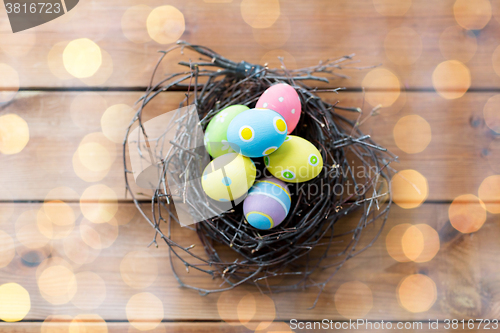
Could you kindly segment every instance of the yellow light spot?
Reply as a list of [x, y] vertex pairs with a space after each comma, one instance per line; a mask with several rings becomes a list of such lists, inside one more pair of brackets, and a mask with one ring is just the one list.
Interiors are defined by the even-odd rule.
[[0, 319], [7, 322], [16, 322], [24, 319], [30, 310], [31, 304], [30, 296], [27, 290], [20, 285], [16, 283], [6, 283], [0, 286]]
[[111, 167], [112, 161], [110, 154], [106, 148], [100, 144], [96, 142], [92, 142], [83, 144], [78, 147], [78, 156], [83, 166], [94, 172], [102, 172], [107, 170]]
[[69, 42], [68, 41], [64, 41], [55, 44], [51, 49], [48, 54], [47, 59], [48, 66], [52, 74], [56, 77], [62, 80], [69, 80], [74, 78], [66, 69], [64, 65], [63, 58], [63, 53], [65, 49]]
[[454, 15], [456, 20], [459, 25], [466, 29], [471, 30], [479, 30], [484, 28], [491, 18], [492, 12], [491, 4], [489, 0], [456, 0], [453, 7]]
[[110, 188], [102, 184], [98, 184], [89, 187], [84, 191], [80, 199], [80, 208], [84, 216], [90, 221], [96, 223], [100, 223], [109, 222], [115, 215], [118, 209], [117, 194]]
[[268, 48], [277, 48], [281, 47], [286, 44], [289, 39], [291, 35], [291, 25], [289, 19], [285, 15], [281, 15], [269, 28], [259, 29], [253, 29], [253, 35], [256, 42], [262, 46]]
[[253, 134], [252, 135], [252, 130], [248, 128], [245, 128], [241, 130], [241, 135], [244, 140], [250, 140], [252, 138]]
[[497, 173], [500, 173], [500, 140], [493, 140], [490, 144], [488, 148], [488, 153], [486, 157], [491, 168], [491, 169]]
[[400, 83], [398, 78], [390, 71], [384, 68], [374, 68], [365, 77], [362, 82], [362, 86], [366, 89], [366, 99], [371, 106], [375, 107], [381, 105], [384, 107], [390, 107], [400, 97]]
[[36, 270], [36, 279], [39, 280], [42, 274], [47, 268], [55, 266], [62, 266], [66, 268], [71, 271], [72, 271], [72, 266], [67, 261], [60, 257], [55, 256], [51, 256], [42, 261], [38, 266]]
[[398, 299], [401, 306], [410, 312], [415, 313], [424, 312], [429, 310], [435, 302], [437, 298], [437, 289], [433, 280], [426, 275], [418, 274], [413, 274], [403, 279], [398, 287]]
[[426, 149], [426, 148], [431, 141], [432, 136], [431, 132], [431, 128], [428, 122], [423, 118], [417, 115], [410, 115], [401, 118], [396, 124], [393, 130], [394, 139], [398, 148], [409, 154], [413, 154], [421, 152]]
[[155, 329], [164, 318], [164, 310], [162, 301], [151, 293], [144, 292], [142, 293], [138, 293], [131, 297], [126, 306], [126, 316], [131, 325], [137, 329], [143, 331]]
[[8, 102], [14, 98], [20, 87], [20, 81], [19, 76], [16, 70], [10, 66], [6, 64], [0, 63], [0, 104]]
[[[411, 227], [418, 229], [422, 235], [422, 239], [423, 243], [422, 250], [419, 255], [415, 258], [411, 257], [412, 260], [419, 263], [423, 262], [427, 262], [433, 259], [439, 251], [440, 247], [440, 243], [439, 236], [436, 230], [430, 226], [426, 224], [418, 224]], [[409, 240], [411, 241], [415, 241], [415, 238]], [[403, 238], [403, 242], [405, 241]]]
[[405, 66], [410, 65], [416, 62], [422, 53], [422, 41], [420, 35], [414, 30], [408, 27], [400, 27], [391, 30], [387, 35], [384, 42], [385, 51], [389, 60], [396, 64]]
[[80, 314], [76, 316], [71, 322], [69, 326], [69, 333], [108, 333], [107, 325], [103, 318], [96, 314]]
[[278, 129], [280, 132], [284, 132], [286, 129], [286, 124], [282, 119], [278, 119], [276, 123], [276, 125]]
[[80, 272], [75, 275], [76, 287], [76, 292], [74, 296], [71, 301], [73, 305], [82, 310], [87, 311], [93, 310], [97, 308], [102, 304], [106, 297], [106, 286], [104, 281], [98, 274], [88, 271], [84, 272]]
[[116, 158], [116, 145], [105, 137], [102, 133], [91, 133], [84, 137], [73, 157], [73, 168], [76, 174], [82, 179], [88, 182], [93, 182], [101, 180], [107, 175], [112, 165]]
[[[274, 320], [276, 316], [276, 310], [274, 302], [269, 296], [256, 292], [250, 293], [241, 298], [236, 307], [236, 311], [240, 322], [242, 324], [247, 328], [253, 331], [266, 329]], [[259, 321], [256, 321], [257, 317]]]
[[79, 78], [82, 82], [89, 86], [99, 86], [105, 84], [110, 77], [113, 73], [114, 66], [112, 56], [106, 51], [101, 49], [102, 57], [102, 63], [99, 69], [93, 76], [86, 78]]
[[259, 29], [268, 28], [272, 26], [278, 19], [280, 15], [280, 5], [279, 0], [243, 0], [241, 3], [241, 14], [245, 22], [253, 28]]
[[426, 199], [428, 195], [428, 186], [427, 179], [417, 171], [409, 169], [400, 171], [394, 175], [392, 179], [393, 199], [396, 204], [402, 208], [409, 209], [419, 207]]
[[83, 240], [80, 233], [76, 231], [76, 230], [63, 240], [63, 247], [65, 255], [73, 262], [78, 265], [89, 264], [93, 262], [100, 254], [100, 250], [89, 247]]
[[[110, 247], [114, 243], [118, 236], [119, 231], [117, 222], [114, 218], [107, 223], [102, 223], [96, 224], [83, 219], [80, 225], [80, 230], [81, 236], [84, 242], [91, 247], [95, 249], [102, 249]], [[115, 221], [112, 223], [110, 222]]]
[[371, 289], [365, 284], [359, 281], [350, 281], [345, 283], [344, 283], [339, 287], [335, 293], [334, 299], [336, 308], [340, 315], [346, 318], [362, 318], [373, 308], [373, 297]]
[[380, 14], [384, 16], [401, 16], [405, 15], [411, 6], [412, 2], [411, 0], [372, 0], [376, 11]]
[[272, 69], [279, 68], [283, 67], [279, 58], [283, 58], [283, 62], [287, 70], [297, 69], [297, 64], [295, 59], [289, 52], [279, 49], [275, 49], [277, 50], [272, 50], [265, 53], [263, 57], [261, 58], [260, 62], [262, 65], [267, 64], [267, 67]]
[[483, 109], [483, 113], [486, 125], [492, 130], [498, 134], [500, 134], [500, 94], [498, 94], [488, 99]]
[[41, 248], [45, 246], [49, 243], [49, 238], [45, 237], [39, 230], [37, 224], [37, 217], [38, 211], [34, 210], [29, 210], [21, 213], [17, 220], [15, 225], [16, 235], [17, 238], [21, 244], [30, 249], [37, 249]]
[[166, 5], [155, 8], [151, 11], [147, 19], [147, 28], [149, 36], [155, 41], [160, 44], [168, 44], [176, 42], [181, 37], [185, 30], [185, 24], [184, 15], [176, 8], [170, 5]]
[[97, 44], [88, 38], [83, 38], [81, 39], [73, 40], [66, 46], [63, 52], [63, 62], [66, 69], [70, 74], [77, 78], [88, 78], [95, 74], [99, 69], [102, 63], [102, 57], [101, 50]]
[[402, 239], [405, 232], [413, 225], [406, 223], [402, 223], [404, 224], [399, 224], [393, 227], [389, 232], [386, 237], [386, 247], [387, 251], [391, 257], [395, 260], [399, 262], [406, 262], [411, 261], [405, 254], [403, 251], [403, 246]]
[[434, 88], [440, 96], [446, 99], [454, 99], [462, 97], [468, 90], [471, 84], [471, 77], [469, 69], [461, 62], [457, 60], [449, 60], [441, 63], [436, 67], [432, 75], [432, 80]]
[[500, 214], [500, 175], [494, 175], [488, 177], [484, 179], [479, 188], [478, 194], [480, 199], [485, 205], [487, 211], [494, 214]]
[[463, 233], [470, 233], [475, 232], [481, 228], [487, 218], [486, 207], [482, 200], [471, 194], [464, 194], [466, 195], [461, 195], [454, 199], [449, 208], [448, 215], [451, 223], [454, 228]]
[[[24, 119], [19, 116], [15, 114], [7, 114], [0, 116], [0, 153], [7, 154], [16, 154], [20, 152], [25, 148], [29, 141], [30, 136], [29, 131], [28, 125]], [[1, 74], [1, 67], [0, 69], [0, 76]]]
[[135, 251], [127, 254], [122, 260], [120, 264], [120, 270], [121, 276], [124, 282], [131, 287], [137, 289], [141, 289], [146, 288], [152, 285], [158, 276], [158, 266], [156, 258], [147, 252], [143, 251]]
[[94, 92], [83, 92], [75, 96], [70, 106], [70, 113], [73, 123], [82, 129], [96, 131], [100, 129], [100, 120], [102, 116], [107, 108], [107, 102], [101, 94]]
[[477, 48], [477, 41], [475, 36], [472, 32], [465, 30], [457, 25], [446, 28], [440, 36], [439, 42], [439, 46], [442, 54], [446, 59], [450, 60], [454, 59], [465, 63], [472, 59], [476, 52]]
[[146, 24], [148, 17], [152, 10], [152, 8], [146, 5], [138, 5], [130, 7], [126, 10], [122, 17], [121, 21], [121, 25], [122, 31], [125, 37], [131, 41], [135, 43], [144, 43], [149, 42], [151, 38], [148, 33]]
[[59, 187], [57, 187], [52, 189], [47, 193], [45, 197], [45, 201], [51, 201], [56, 200], [60, 198], [64, 198], [68, 200], [74, 200], [80, 197], [77, 192], [73, 189], [69, 187], [63, 186]]
[[49, 315], [44, 321], [41, 325], [41, 333], [65, 333], [69, 332], [69, 327], [71, 320], [72, 322], [72, 317], [68, 315]]
[[14, 258], [15, 256], [15, 248], [14, 241], [10, 235], [5, 232], [1, 230], [0, 231], [0, 268], [6, 267]]
[[33, 47], [36, 43], [36, 34], [31, 32], [24, 31], [13, 34], [11, 31], [6, 32], [0, 32], [0, 49], [5, 53], [13, 57], [21, 57], [27, 55], [31, 51]]
[[136, 113], [134, 109], [129, 106], [125, 104], [118, 104], [110, 107], [106, 110], [101, 119], [101, 125], [103, 134], [110, 140], [116, 143], [123, 143], [127, 129], [130, 124]]
[[414, 226], [410, 226], [405, 232], [401, 240], [402, 245], [402, 249], [407, 258], [413, 261], [417, 259], [422, 252], [424, 248], [424, 237], [422, 233], [418, 228]]
[[62, 239], [70, 234], [74, 227], [76, 217], [72, 207], [61, 201], [56, 200], [52, 201], [48, 201], [44, 203], [42, 208], [38, 211], [37, 218], [37, 225], [40, 232], [46, 237], [52, 239]]
[[242, 325], [238, 319], [237, 305], [244, 295], [241, 294], [241, 291], [235, 292], [229, 291], [225, 291], [220, 294], [218, 299], [217, 304], [218, 313], [221, 319], [230, 325], [235, 326]]
[[38, 285], [41, 295], [50, 303], [56, 305], [66, 304], [71, 300], [76, 292], [76, 284], [74, 274], [68, 267], [61, 265], [51, 265], [42, 272], [37, 280]]

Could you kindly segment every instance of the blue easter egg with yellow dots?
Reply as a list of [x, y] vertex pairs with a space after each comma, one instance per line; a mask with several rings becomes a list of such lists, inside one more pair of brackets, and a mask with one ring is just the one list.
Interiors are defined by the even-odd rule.
[[249, 191], [247, 196], [244, 201], [243, 206], [244, 215], [249, 224], [258, 229], [265, 230], [270, 229], [277, 226], [284, 221], [289, 212], [291, 205], [291, 198], [290, 193], [285, 183], [273, 177], [269, 177], [260, 180], [255, 183]]
[[239, 147], [241, 154], [248, 157], [255, 158], [269, 155], [276, 151], [283, 143], [287, 135], [287, 126], [283, 117], [278, 113], [272, 110], [266, 109], [250, 109], [239, 114], [232, 120], [228, 127], [227, 136], [228, 142]]
[[248, 190], [253, 185], [256, 178], [256, 169], [255, 165], [251, 159], [236, 153], [229, 153], [216, 158], [207, 165], [203, 173], [201, 181], [204, 192], [212, 199], [223, 202], [233, 201], [247, 194]]

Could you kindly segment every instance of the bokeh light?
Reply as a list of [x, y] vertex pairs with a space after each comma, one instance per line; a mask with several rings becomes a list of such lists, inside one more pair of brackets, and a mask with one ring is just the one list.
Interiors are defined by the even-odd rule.
[[82, 129], [87, 130], [95, 131], [100, 129], [100, 120], [102, 116], [107, 108], [107, 103], [102, 94], [94, 92], [83, 92], [74, 97], [70, 106], [70, 113], [73, 123]]
[[69, 333], [69, 327], [71, 322], [73, 318], [68, 315], [50, 315], [42, 322], [40, 329], [40, 333]]
[[5, 283], [0, 286], [0, 319], [7, 322], [16, 322], [24, 319], [30, 310], [31, 306], [31, 301], [30, 296], [28, 292], [25, 288], [20, 285], [16, 283]]
[[[436, 256], [440, 249], [440, 241], [438, 232], [430, 226], [426, 224], [418, 224], [408, 228], [411, 229], [415, 228], [419, 230], [422, 236], [423, 244], [422, 249], [419, 255], [415, 257], [409, 257], [414, 261], [419, 263], [426, 262], [430, 261]], [[404, 245], [406, 232], [402, 239], [403, 245], [403, 251], [405, 251], [405, 247]], [[408, 241], [413, 241], [415, 240], [410, 238]], [[411, 233], [415, 233], [412, 229]]]
[[478, 195], [481, 201], [483, 201], [487, 211], [494, 214], [500, 214], [500, 175], [494, 175], [488, 177], [483, 180], [480, 186], [478, 191]]
[[72, 75], [77, 78], [88, 78], [95, 74], [101, 66], [102, 62], [102, 55], [100, 47], [93, 41], [87, 38], [83, 38], [74, 40], [68, 43], [63, 52], [63, 63], [66, 70]]
[[350, 281], [342, 284], [336, 291], [334, 297], [335, 306], [340, 315], [346, 318], [363, 318], [373, 308], [373, 297], [371, 289], [365, 284], [359, 281]]
[[98, 257], [100, 253], [100, 249], [94, 249], [89, 246], [84, 242], [78, 229], [76, 229], [67, 237], [63, 241], [63, 249], [65, 254], [67, 258], [77, 265], [90, 264]]
[[[258, 292], [252, 292], [254, 293], [249, 293], [240, 299], [236, 307], [236, 312], [240, 323], [250, 330], [264, 330], [273, 322], [276, 316], [276, 308], [273, 300], [268, 296]], [[257, 321], [253, 318], [258, 318], [258, 321]]]
[[395, 226], [389, 231], [386, 237], [386, 247], [387, 251], [391, 257], [395, 260], [399, 262], [406, 262], [411, 261], [405, 254], [403, 251], [403, 246], [402, 239], [406, 232], [412, 225], [407, 223], [403, 223]]
[[230, 291], [221, 292], [217, 301], [217, 307], [218, 313], [220, 318], [228, 324], [234, 326], [241, 325], [238, 319], [237, 307], [234, 305], [237, 305], [244, 295], [243, 296], [238, 292], [234, 292], [230, 290]]
[[126, 306], [126, 316], [131, 325], [141, 331], [151, 330], [156, 328], [164, 318], [164, 310], [162, 301], [157, 297], [150, 293], [144, 292], [133, 295], [128, 302]]
[[398, 148], [409, 154], [413, 154], [421, 152], [428, 146], [431, 141], [432, 135], [430, 124], [425, 119], [418, 115], [408, 115], [398, 120], [393, 130], [394, 139]]
[[418, 224], [414, 225], [406, 223], [395, 225], [386, 236], [386, 247], [389, 254], [392, 258], [399, 262], [407, 262], [411, 261], [420, 262], [426, 262], [432, 260], [436, 255], [440, 248], [440, 243], [439, 236], [436, 230], [427, 224]]
[[117, 152], [116, 145], [99, 132], [95, 132], [85, 136], [80, 143], [78, 148], [73, 157], [73, 169], [79, 178], [88, 182], [93, 182], [101, 180], [108, 174], [111, 167], [116, 158]]
[[283, 62], [287, 70], [297, 69], [297, 64], [295, 58], [288, 52], [280, 49], [277, 49], [266, 52], [260, 60], [261, 65], [267, 64], [267, 67], [272, 69], [277, 68], [281, 68], [282, 64], [279, 58], [283, 58]]
[[20, 214], [15, 224], [16, 236], [19, 242], [26, 247], [30, 249], [37, 249], [41, 248], [45, 246], [49, 243], [49, 238], [43, 235], [38, 228], [37, 223], [37, 218], [38, 210], [28, 210]]
[[96, 273], [88, 271], [85, 271], [75, 274], [76, 292], [71, 300], [72, 304], [81, 310], [88, 311], [98, 308], [104, 301], [106, 297], [106, 285], [103, 279]]
[[5, 53], [11, 56], [16, 58], [24, 56], [28, 54], [33, 48], [36, 43], [36, 34], [32, 31], [23, 31], [15, 33], [15, 34], [10, 31], [6, 32], [0, 32], [0, 49]]
[[492, 12], [491, 4], [489, 0], [456, 0], [454, 4], [453, 9], [455, 19], [459, 25], [466, 29], [471, 30], [480, 30], [484, 28], [491, 18]]
[[134, 109], [129, 106], [125, 104], [117, 104], [111, 106], [106, 110], [101, 119], [101, 125], [103, 134], [111, 141], [117, 143], [123, 143], [127, 129], [130, 124], [136, 113]]
[[426, 275], [418, 274], [414, 274], [408, 276], [402, 280], [398, 287], [397, 294], [400, 305], [408, 311], [414, 313], [424, 312], [429, 310], [435, 302], [437, 298], [437, 289], [433, 280]]
[[424, 248], [424, 236], [422, 232], [418, 228], [414, 226], [410, 226], [404, 233], [401, 239], [402, 247], [403, 252], [407, 258], [413, 261], [421, 254]]
[[45, 269], [43, 270], [37, 280], [38, 285], [41, 295], [50, 303], [56, 305], [60, 305], [68, 303], [72, 299], [76, 292], [77, 288], [74, 274], [67, 266], [61, 265], [50, 265]]
[[500, 94], [497, 94], [488, 99], [483, 109], [483, 114], [486, 125], [497, 134], [500, 134]]
[[50, 239], [61, 239], [69, 235], [74, 228], [76, 217], [72, 207], [65, 203], [59, 200], [55, 200], [53, 201], [46, 201], [38, 212], [37, 215], [37, 226], [39, 231], [46, 237]]
[[109, 152], [104, 146], [99, 143], [95, 142], [91, 142], [82, 144], [77, 148], [78, 156], [82, 164], [87, 168], [92, 171], [97, 172], [102, 172], [107, 170], [110, 168], [113, 161]]
[[485, 222], [487, 217], [486, 207], [482, 200], [472, 194], [465, 194], [459, 196], [454, 199], [449, 208], [448, 214], [450, 222], [454, 228], [463, 233], [471, 233], [480, 229]]
[[63, 41], [57, 43], [52, 47], [47, 56], [47, 61], [48, 67], [52, 74], [56, 77], [61, 80], [69, 80], [74, 78], [66, 69], [64, 65], [63, 57], [63, 53], [65, 49], [69, 42], [67, 41]]
[[379, 106], [388, 107], [395, 103], [400, 95], [400, 82], [396, 75], [390, 71], [384, 68], [376, 68], [368, 72], [362, 81], [362, 85], [366, 91], [365, 97], [367, 102], [373, 107]]
[[460, 25], [447, 27], [440, 36], [439, 43], [440, 50], [443, 57], [449, 60], [453, 60], [454, 59], [465, 63], [472, 59], [476, 52], [477, 48], [477, 41], [475, 35], [470, 31], [464, 30]]
[[137, 289], [141, 289], [146, 288], [152, 285], [158, 276], [158, 264], [156, 258], [146, 251], [133, 251], [125, 255], [120, 264], [120, 270], [121, 276], [124, 282], [131, 287]]
[[113, 218], [107, 223], [93, 223], [84, 219], [81, 222], [79, 227], [81, 236], [84, 242], [92, 248], [97, 249], [104, 249], [110, 247], [114, 243], [118, 236], [119, 231], [118, 224], [115, 218]]
[[289, 39], [291, 35], [291, 25], [289, 19], [284, 15], [280, 15], [280, 16], [273, 25], [268, 28], [258, 29], [253, 29], [253, 35], [256, 42], [262, 46], [268, 48], [278, 48], [284, 45]]
[[[499, 76], [500, 76], [500, 45], [498, 46], [497, 46], [492, 55], [492, 62], [495, 73]], [[0, 100], [1, 102], [1, 98], [0, 96]]]
[[147, 19], [152, 10], [152, 8], [146, 5], [142, 4], [128, 8], [124, 13], [121, 20], [121, 25], [122, 31], [125, 37], [129, 40], [135, 43], [144, 43], [149, 42], [151, 38], [148, 33], [147, 28]]
[[[25, 148], [29, 141], [30, 137], [29, 128], [27, 123], [24, 119], [19, 116], [15, 114], [7, 114], [0, 116], [0, 153], [5, 154], [16, 154], [21, 152]], [[0, 70], [0, 76], [1, 74], [1, 68]]]
[[439, 95], [446, 99], [454, 99], [462, 97], [468, 90], [471, 84], [471, 75], [468, 67], [458, 60], [448, 60], [440, 63], [434, 70], [432, 76], [432, 80], [434, 88]]
[[15, 69], [8, 65], [0, 62], [0, 104], [8, 102], [14, 98], [18, 91], [20, 87], [20, 81], [18, 73]]
[[428, 195], [428, 183], [426, 178], [416, 170], [407, 169], [400, 171], [393, 176], [391, 181], [393, 193], [393, 199], [396, 204], [402, 208], [406, 209], [410, 209], [418, 207], [425, 201]]
[[99, 86], [105, 84], [112, 74], [113, 74], [114, 66], [113, 60], [110, 54], [106, 50], [101, 50], [102, 56], [102, 63], [99, 69], [93, 76], [86, 78], [79, 78], [83, 83], [89, 86]]
[[159, 44], [168, 44], [176, 42], [181, 37], [185, 30], [185, 24], [184, 15], [176, 8], [169, 5], [165, 5], [153, 9], [148, 16], [147, 21], [147, 30], [150, 37]]
[[253, 28], [258, 29], [268, 28], [272, 26], [278, 19], [280, 15], [280, 5], [279, 0], [243, 0], [240, 7], [243, 20], [249, 25]]
[[75, 316], [69, 325], [69, 333], [108, 333], [108, 329], [107, 324], [104, 319], [100, 316], [96, 314], [80, 314]]
[[376, 11], [380, 14], [386, 16], [402, 16], [406, 14], [412, 4], [412, 0], [372, 0]]
[[115, 215], [118, 209], [117, 195], [112, 189], [102, 184], [98, 184], [89, 187], [84, 191], [80, 199], [80, 208], [85, 218], [94, 223], [102, 223], [109, 222]]
[[80, 197], [77, 192], [73, 189], [69, 187], [65, 186], [59, 186], [61, 187], [56, 187], [48, 191], [45, 197], [45, 201], [51, 201], [56, 200], [60, 198], [64, 198], [67, 200], [73, 200]]
[[15, 248], [14, 241], [11, 236], [7, 233], [1, 230], [0, 231], [0, 268], [6, 267], [14, 258], [15, 256]]
[[422, 52], [422, 41], [420, 36], [414, 29], [407, 27], [399, 27], [391, 30], [387, 35], [384, 42], [385, 51], [389, 60], [396, 64], [406, 66], [415, 63], [419, 58]]

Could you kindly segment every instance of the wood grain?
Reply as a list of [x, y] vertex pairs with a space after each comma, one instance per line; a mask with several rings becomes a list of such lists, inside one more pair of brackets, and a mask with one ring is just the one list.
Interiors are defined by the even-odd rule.
[[[125, 305], [133, 295], [142, 292], [150, 292], [161, 300], [164, 310], [164, 320], [172, 321], [199, 320], [213, 320], [238, 321], [236, 305], [249, 292], [256, 292], [255, 288], [244, 286], [229, 292], [201, 297], [194, 291], [180, 288], [168, 263], [168, 247], [161, 243], [159, 248], [147, 247], [153, 236], [153, 229], [136, 214], [129, 223], [120, 226], [118, 239], [110, 247], [97, 252], [94, 260], [85, 264], [77, 264], [71, 261], [63, 240], [52, 240], [45, 245], [29, 250], [22, 241], [28, 231], [32, 236], [33, 229], [16, 229], [17, 220], [25, 211], [41, 209], [41, 204], [1, 204], [0, 208], [5, 211], [14, 209], [10, 218], [0, 224], [0, 229], [8, 233], [14, 240], [17, 253], [12, 262], [0, 271], [0, 281], [18, 283], [29, 291], [31, 299], [31, 310], [25, 320], [44, 320], [48, 315], [63, 314], [74, 316], [81, 313], [96, 313], [105, 320], [123, 320], [127, 318]], [[498, 244], [497, 240], [500, 235], [500, 225], [496, 216], [490, 216], [480, 231], [470, 235], [458, 235], [453, 242], [441, 244], [441, 249], [435, 258], [425, 263], [397, 262], [388, 255], [385, 244], [385, 237], [394, 226], [403, 223], [417, 224], [425, 223], [439, 231], [447, 224], [448, 204], [425, 204], [417, 209], [409, 210], [394, 207], [384, 231], [373, 247], [347, 262], [325, 289], [315, 309], [309, 310], [317, 294], [317, 290], [311, 289], [272, 295], [277, 311], [276, 319], [283, 320], [298, 319], [302, 320], [343, 319], [336, 310], [334, 296], [339, 286], [346, 282], [357, 280], [367, 285], [373, 294], [373, 307], [363, 318], [377, 320], [418, 320], [456, 318], [497, 318], [500, 299]], [[82, 311], [82, 307], [94, 305], [93, 298], [77, 298], [65, 304], [57, 305], [50, 304], [41, 296], [36, 278], [43, 271], [45, 263], [37, 267], [38, 263], [50, 257], [48, 263], [61, 258], [69, 262], [74, 272], [92, 271], [105, 281], [105, 298], [98, 308]], [[411, 274], [424, 274], [431, 278], [437, 286], [437, 300], [428, 311], [420, 313], [410, 313], [398, 304], [397, 289], [401, 280]], [[133, 251], [146, 251], [155, 259], [158, 275], [150, 287], [134, 289], [125, 283], [120, 272], [120, 266], [124, 256]], [[175, 268], [185, 282], [207, 287], [216, 287], [220, 285], [220, 280], [211, 280], [205, 275], [192, 270], [187, 274], [183, 265], [174, 264]], [[173, 236], [183, 247], [199, 243], [195, 234], [187, 229], [174, 228]], [[132, 204], [121, 204], [119, 208], [118, 222], [126, 223], [133, 210]], [[155, 275], [155, 265], [137, 266], [138, 278], [148, 279], [150, 274]], [[355, 214], [339, 222], [339, 231], [356, 225], [357, 221]], [[371, 240], [377, 228], [366, 228], [359, 248]], [[70, 245], [83, 256], [90, 250], [82, 241]], [[71, 204], [78, 217], [74, 231], [78, 235], [82, 221], [78, 205]], [[220, 315], [218, 311], [218, 304], [233, 304]], [[319, 280], [330, 275], [331, 270], [327, 270], [314, 277]], [[258, 313], [253, 320], [265, 320], [269, 313]], [[87, 293], [104, 292], [94, 286], [90, 286]], [[203, 256], [202, 246], [196, 246], [192, 251]]]
[[[361, 128], [377, 142], [399, 156], [399, 163], [391, 164], [396, 170], [415, 169], [428, 179], [429, 187], [429, 201], [450, 201], [459, 195], [467, 193], [477, 194], [478, 188], [485, 177], [499, 172], [500, 154], [497, 148], [489, 149], [496, 136], [484, 124], [482, 109], [486, 101], [495, 93], [469, 93], [459, 100], [446, 100], [434, 93], [405, 93], [390, 107], [381, 110], [380, 115], [369, 118]], [[26, 120], [29, 126], [31, 140], [20, 154], [0, 156], [2, 166], [0, 200], [44, 200], [51, 189], [63, 186], [71, 188], [75, 191], [67, 191], [51, 199], [78, 200], [85, 189], [96, 182], [92, 178], [90, 183], [78, 177], [74, 169], [73, 158], [80, 142], [87, 134], [101, 131], [101, 117], [107, 107], [117, 104], [133, 105], [141, 93], [103, 92], [95, 93], [21, 92], [17, 98], [2, 110], [0, 114], [14, 113]], [[398, 120], [406, 115], [420, 115], [430, 124], [433, 139], [424, 151], [410, 155], [399, 149], [394, 140], [393, 129]], [[99, 182], [116, 191], [118, 199], [125, 199], [121, 157], [121, 144], [112, 144], [115, 159], [110, 172]], [[157, 98], [145, 113], [145, 120], [176, 108], [184, 96], [180, 93], [166, 93]], [[344, 93], [337, 94], [322, 93], [321, 97], [332, 102], [340, 101], [340, 105], [351, 106], [363, 106], [363, 95], [359, 93]], [[365, 103], [365, 115], [372, 109]], [[74, 108], [75, 97], [78, 102], [81, 108]]]
[[[243, 21], [239, 1], [220, 3], [211, 3], [194, 0], [185, 1], [174, 0], [169, 2], [184, 14], [186, 29], [181, 38], [192, 43], [205, 45], [236, 61], [245, 60], [260, 64], [267, 60], [266, 53], [275, 50], [283, 50], [288, 53], [277, 51], [273, 58], [280, 54], [285, 56], [285, 62], [299, 67], [310, 66], [322, 60], [354, 53], [359, 61], [355, 66], [365, 66], [381, 64], [392, 71], [399, 77], [402, 86], [413, 89], [432, 88], [432, 73], [437, 65], [447, 59], [440, 53], [439, 38], [445, 29], [456, 24], [453, 14], [453, 0], [434, 2], [414, 1], [405, 16], [383, 16], [376, 11], [372, 0], [343, 0], [334, 2], [323, 0], [305, 2], [297, 0], [281, 2], [281, 21], [267, 30], [256, 31]], [[17, 34], [17, 39], [9, 40], [8, 51], [0, 52], [0, 62], [7, 63], [19, 72], [22, 87], [86, 87], [86, 83], [76, 78], [60, 79], [51, 73], [47, 64], [47, 58], [50, 50], [55, 44], [85, 37], [93, 40], [112, 57], [112, 77], [97, 85], [109, 87], [131, 87], [146, 86], [153, 66], [158, 58], [157, 51], [170, 47], [152, 41], [144, 44], [135, 44], [124, 37], [121, 27], [121, 18], [128, 8], [141, 2], [133, 0], [121, 1], [88, 1], [80, 2], [69, 14], [26, 33], [36, 34], [36, 42], [32, 48], [33, 39]], [[472, 88], [498, 88], [500, 78], [493, 70], [492, 58], [500, 31], [500, 24], [492, 17], [487, 26], [477, 33], [477, 52], [467, 64], [472, 74]], [[385, 39], [390, 31], [401, 26], [412, 28], [421, 38], [422, 51], [415, 63], [408, 65], [397, 65], [388, 58], [384, 47]], [[342, 72], [352, 78], [348, 80], [335, 79], [330, 85], [359, 88], [366, 72], [347, 69]], [[451, 59], [458, 58], [462, 39], [451, 40]], [[181, 59], [178, 54], [168, 58], [164, 70], [169, 72], [177, 68], [176, 63]], [[146, 3], [152, 8], [166, 4], [159, 0], [151, 0]], [[407, 50], [395, 43], [396, 54], [404, 54]], [[1, 31], [11, 33], [6, 20], [2, 25]], [[493, 13], [498, 12], [498, 3], [492, 1]], [[286, 35], [287, 26], [290, 30], [288, 40], [283, 41]], [[2, 6], [0, 13], [2, 17], [6, 15]], [[259, 36], [260, 45], [254, 37], [254, 33]], [[104, 72], [111, 69], [110, 65], [105, 65]], [[187, 52], [185, 59], [193, 56]]]

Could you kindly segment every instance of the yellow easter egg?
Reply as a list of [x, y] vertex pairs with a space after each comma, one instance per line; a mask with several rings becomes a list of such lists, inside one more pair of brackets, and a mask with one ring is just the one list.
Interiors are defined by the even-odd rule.
[[245, 195], [248, 191], [250, 187], [254, 184], [256, 176], [256, 167], [251, 159], [240, 154], [234, 153], [229, 153], [215, 158], [204, 170], [202, 178], [202, 186], [206, 194], [211, 198], [218, 201], [233, 201]]
[[316, 147], [312, 143], [300, 137], [291, 135], [285, 139], [285, 141], [276, 152], [264, 157], [264, 163], [271, 174], [282, 181], [294, 183], [304, 182], [312, 179], [319, 175], [323, 166], [322, 156]]

